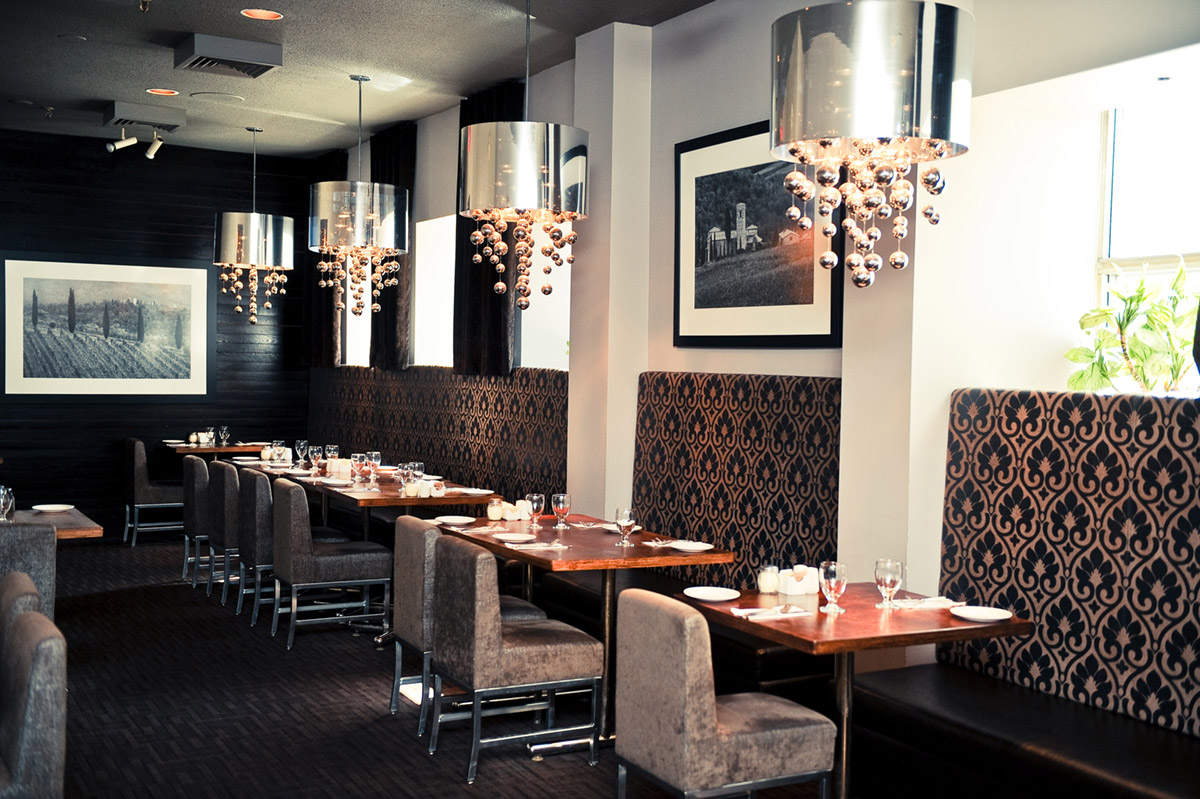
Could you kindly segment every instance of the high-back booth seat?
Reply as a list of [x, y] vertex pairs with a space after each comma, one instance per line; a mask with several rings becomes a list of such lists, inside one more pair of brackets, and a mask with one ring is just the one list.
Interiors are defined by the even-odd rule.
[[56, 585], [57, 540], [54, 526], [44, 524], [24, 524], [6, 523], [0, 529], [0, 574], [11, 572], [22, 572], [28, 575], [40, 595], [41, 611], [53, 621]]
[[20, 614], [32, 611], [41, 611], [41, 598], [29, 575], [19, 571], [11, 571], [0, 576], [0, 652], [4, 651], [6, 641], [13, 624]]
[[211, 568], [211, 558], [207, 555], [209, 535], [211, 525], [209, 487], [209, 471], [207, 462], [193, 454], [182, 458], [183, 490], [183, 519], [185, 548], [183, 570], [183, 578], [187, 579], [190, 571], [193, 588], [197, 586], [201, 568]]
[[227, 462], [215, 461], [209, 467], [209, 508], [210, 520], [208, 549], [210, 561], [215, 565], [219, 554], [224, 562], [219, 571], [215, 566], [209, 569], [206, 594], [211, 595], [214, 583], [218, 578], [222, 585], [221, 601], [222, 605], [227, 603], [232, 571], [232, 559], [239, 554], [239, 480], [237, 467]]
[[861, 675], [857, 679], [853, 762], [865, 766], [853, 776], [857, 787], [894, 796], [1199, 797], [1200, 783], [1200, 401], [1123, 395], [965, 389], [951, 395], [939, 592], [954, 599], [1008, 609], [1035, 622], [1033, 636], [940, 645], [935, 664]]
[[[273, 486], [275, 604], [272, 625], [272, 635], [276, 634], [282, 610], [281, 601], [286, 588], [290, 603], [287, 648], [292, 649], [297, 627], [323, 624], [343, 624], [351, 622], [386, 621], [391, 589], [392, 553], [387, 547], [368, 541], [326, 541], [314, 540], [310, 519], [308, 501], [303, 487], [280, 477]], [[335, 600], [301, 604], [302, 592], [327, 591], [332, 589], [342, 592]], [[371, 607], [370, 592], [373, 587], [382, 588], [382, 607], [377, 611]], [[330, 611], [356, 610], [355, 614], [327, 615]], [[300, 613], [313, 614], [302, 619]], [[352, 597], [350, 588], [357, 592]]]
[[[391, 690], [390, 711], [396, 713], [399, 706], [400, 689], [402, 685], [419, 682], [421, 686], [421, 701], [418, 725], [418, 736], [424, 733], [430, 705], [434, 613], [433, 608], [436, 542], [442, 535], [433, 523], [410, 516], [401, 516], [395, 520], [393, 558], [393, 590], [394, 678]], [[534, 605], [512, 596], [499, 595], [499, 605], [501, 621], [537, 620], [546, 618], [546, 613]], [[414, 649], [421, 654], [422, 672], [420, 676], [404, 677], [402, 673], [403, 647]]]
[[[639, 377], [632, 502], [640, 524], [652, 531], [674, 537], [706, 541], [738, 553], [735, 563], [659, 570], [636, 569], [617, 572], [617, 588], [640, 587], [671, 595], [692, 583], [753, 587], [758, 566], [766, 565], [816, 564], [835, 555], [839, 462], [840, 380], [834, 378], [682, 372], [646, 372]], [[827, 694], [825, 683], [833, 669], [829, 657], [812, 657], [724, 627], [714, 626], [712, 659], [718, 693], [764, 690], [808, 701]], [[600, 597], [599, 572], [558, 572], [542, 576], [538, 602], [553, 616], [598, 635]]]
[[715, 696], [708, 629], [702, 614], [681, 602], [649, 591], [630, 589], [619, 596], [616, 667], [616, 753], [618, 760], [617, 798], [625, 799], [629, 769], [683, 796], [737, 794], [792, 783], [818, 781], [820, 796], [827, 798], [834, 758], [835, 724], [818, 712], [773, 695], [756, 692]]
[[[136, 546], [139, 531], [177, 531], [185, 528], [180, 517], [183, 505], [182, 487], [177, 483], [150, 480], [146, 453], [144, 443], [138, 438], [126, 438], [125, 443], [125, 521], [122, 540], [128, 539], [132, 531], [131, 546]], [[155, 521], [147, 522], [142, 520], [141, 513], [146, 510], [159, 513], [168, 518], [156, 517]]]
[[[5, 622], [6, 631], [0, 656], [4, 665], [0, 672], [0, 797], [62, 797], [64, 782], [66, 738], [66, 644], [61, 632], [44, 614], [28, 607], [26, 599], [6, 609], [13, 617]], [[13, 584], [6, 580], [8, 590], [0, 590], [12, 599]], [[17, 593], [27, 596], [27, 584], [16, 588]]]
[[[434, 702], [429, 751], [435, 753], [441, 722], [468, 717], [472, 719], [472, 743], [467, 772], [467, 783], [474, 782], [480, 750], [497, 745], [543, 742], [586, 736], [590, 739], [589, 763], [597, 763], [598, 696], [604, 649], [601, 642], [562, 622], [545, 619], [501, 620], [495, 556], [477, 544], [443, 535], [435, 543], [435, 559], [433, 648]], [[534, 696], [523, 708], [544, 713], [545, 726], [528, 732], [483, 739], [481, 725], [483, 716], [514, 712], [511, 706], [485, 710], [482, 704], [491, 699]], [[555, 695], [558, 690], [588, 688], [592, 697], [590, 723], [563, 727], [555, 725]], [[465, 690], [471, 711], [443, 713], [443, 682], [449, 681]]]

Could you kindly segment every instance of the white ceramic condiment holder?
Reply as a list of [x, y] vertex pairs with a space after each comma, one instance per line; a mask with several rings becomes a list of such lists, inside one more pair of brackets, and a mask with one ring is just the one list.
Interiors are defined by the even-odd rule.
[[780, 572], [780, 592], [786, 595], [812, 595], [818, 593], [817, 569], [797, 564], [793, 568]]

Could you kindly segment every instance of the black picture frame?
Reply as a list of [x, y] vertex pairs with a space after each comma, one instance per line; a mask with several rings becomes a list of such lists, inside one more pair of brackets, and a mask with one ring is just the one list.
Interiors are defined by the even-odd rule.
[[[106, 257], [4, 251], [0, 253], [0, 324], [5, 348], [0, 358], [0, 383], [5, 403], [202, 403], [215, 401], [216, 335], [216, 293], [211, 264], [200, 261], [133, 257]], [[37, 326], [32, 324], [31, 302], [26, 297], [26, 288], [41, 288]], [[70, 330], [66, 312], [72, 296], [79, 296], [76, 330]], [[103, 336], [102, 307], [109, 313], [108, 336]], [[137, 310], [141, 310], [140, 342], [138, 336]], [[154, 347], [150, 353], [137, 353], [143, 347]]]
[[[816, 261], [825, 248], [842, 253], [842, 231], [830, 242], [817, 230], [824, 221], [812, 208], [805, 209], [814, 220], [814, 229], [803, 231], [785, 217], [790, 198], [783, 186], [783, 176], [800, 166], [771, 157], [769, 122], [763, 121], [678, 143], [675, 147], [675, 219], [674, 346], [679, 347], [783, 348], [838, 348], [842, 346], [844, 277], [841, 269], [825, 270]], [[799, 265], [795, 272], [785, 268], [791, 262]]]

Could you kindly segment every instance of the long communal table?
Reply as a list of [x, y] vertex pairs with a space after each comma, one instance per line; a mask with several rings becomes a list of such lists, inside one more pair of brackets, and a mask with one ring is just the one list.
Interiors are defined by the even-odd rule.
[[97, 538], [103, 536], [103, 528], [77, 509], [58, 512], [44, 512], [32, 510], [17, 510], [12, 513], [12, 522], [22, 524], [47, 524], [54, 527], [57, 539]]
[[[873, 583], [852, 583], [838, 603], [847, 610], [839, 615], [822, 614], [818, 608], [824, 604], [818, 595], [795, 597], [776, 594], [762, 595], [755, 591], [742, 591], [739, 598], [725, 602], [701, 602], [679, 593], [678, 598], [695, 606], [710, 621], [740, 630], [813, 655], [833, 654], [835, 661], [835, 684], [838, 736], [835, 754], [834, 797], [844, 799], [849, 795], [848, 774], [852, 712], [854, 653], [863, 650], [912, 646], [948, 641], [1030, 635], [1035, 627], [1030, 620], [1013, 617], [1008, 620], [982, 623], [960, 620], [946, 608], [885, 610], [876, 607], [881, 596]], [[734, 615], [733, 608], [771, 607], [783, 603], [798, 605], [812, 611], [810, 615], [764, 620], [753, 620]], [[897, 598], [921, 598], [918, 594], [901, 592]]]

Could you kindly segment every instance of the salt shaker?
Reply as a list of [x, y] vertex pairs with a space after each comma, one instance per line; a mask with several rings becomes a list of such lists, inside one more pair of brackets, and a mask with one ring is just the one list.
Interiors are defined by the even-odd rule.
[[776, 594], [779, 590], [779, 571], [777, 566], [771, 565], [767, 565], [762, 568], [759, 573], [757, 579], [757, 586], [760, 594]]

